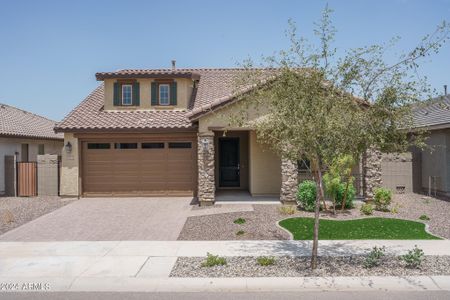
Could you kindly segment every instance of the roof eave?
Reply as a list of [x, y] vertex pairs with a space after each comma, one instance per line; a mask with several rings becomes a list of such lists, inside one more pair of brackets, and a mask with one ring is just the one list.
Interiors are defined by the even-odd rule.
[[128, 74], [106, 73], [96, 73], [96, 80], [98, 81], [102, 81], [106, 79], [124, 79], [145, 78], [164, 79], [179, 78], [183, 78], [195, 80], [199, 80], [200, 78], [200, 74], [192, 72], [186, 73], [178, 73], [174, 72], [176, 73], [153, 74]]

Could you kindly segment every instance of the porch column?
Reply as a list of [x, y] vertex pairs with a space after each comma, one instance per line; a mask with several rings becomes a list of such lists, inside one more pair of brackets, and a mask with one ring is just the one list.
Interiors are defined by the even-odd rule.
[[282, 158], [281, 163], [281, 184], [280, 201], [284, 204], [293, 205], [297, 205], [296, 199], [296, 195], [298, 183], [298, 167], [296, 163], [286, 158]]
[[381, 187], [382, 183], [382, 174], [381, 170], [382, 154], [379, 150], [373, 147], [368, 148], [362, 158], [363, 180], [363, 193], [366, 199], [373, 200], [374, 188]]
[[210, 205], [214, 204], [215, 196], [215, 161], [214, 157], [215, 153], [214, 144], [214, 132], [206, 132], [204, 133], [199, 133], [198, 136], [198, 196], [199, 202], [201, 206]]

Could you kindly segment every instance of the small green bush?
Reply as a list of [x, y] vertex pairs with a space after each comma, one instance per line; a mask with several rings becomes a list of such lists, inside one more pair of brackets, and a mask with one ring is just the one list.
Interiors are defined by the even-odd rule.
[[423, 260], [424, 255], [424, 251], [421, 249], [417, 247], [417, 244], [413, 249], [409, 250], [408, 253], [400, 257], [400, 259], [404, 261], [406, 263], [406, 267], [409, 268], [418, 268], [421, 264]]
[[202, 262], [201, 266], [204, 267], [222, 266], [227, 264], [226, 260], [224, 257], [220, 257], [217, 255], [212, 255], [212, 254], [208, 252], [206, 260]]
[[431, 219], [426, 215], [422, 215], [418, 218], [421, 220], [427, 221]]
[[245, 231], [241, 230], [240, 230], [236, 232], [236, 235], [239, 236], [245, 234]]
[[239, 219], [235, 219], [234, 222], [236, 224], [242, 224], [246, 223], [246, 220], [242, 218], [237, 218]]
[[382, 258], [385, 256], [385, 248], [384, 246], [380, 248], [375, 246], [372, 249], [368, 256], [366, 258], [363, 264], [365, 268], [371, 268], [377, 266], [379, 266], [381, 263]]
[[256, 259], [258, 264], [261, 266], [269, 266], [274, 264], [275, 263], [275, 259], [274, 257], [270, 257], [262, 256], [263, 257], [259, 257]]
[[389, 211], [389, 206], [391, 203], [392, 197], [392, 193], [389, 189], [383, 188], [378, 188], [374, 189], [374, 201], [376, 210], [383, 211]]
[[390, 212], [393, 214], [398, 214], [399, 210], [399, 206], [397, 205], [395, 205], [395, 206], [391, 208]]
[[314, 211], [317, 192], [315, 182], [310, 180], [306, 180], [301, 183], [298, 185], [297, 199], [302, 208], [307, 211]]
[[[346, 201], [345, 208], [353, 208], [353, 202], [355, 198], [356, 192], [356, 190], [353, 184], [349, 184], [348, 188]], [[345, 192], [347, 185], [346, 183], [341, 183], [338, 188], [337, 190], [336, 197], [336, 207], [339, 208], [343, 205], [342, 204]]]
[[280, 207], [278, 207], [278, 210], [280, 214], [287, 215], [291, 215], [295, 214], [296, 210], [297, 210], [295, 206], [291, 205], [283, 205]]
[[360, 209], [361, 213], [363, 213], [365, 215], [372, 215], [374, 209], [372, 205], [368, 203], [364, 203], [361, 207]]

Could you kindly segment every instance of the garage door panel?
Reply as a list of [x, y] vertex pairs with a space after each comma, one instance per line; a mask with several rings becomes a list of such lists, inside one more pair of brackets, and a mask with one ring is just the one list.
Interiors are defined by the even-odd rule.
[[[144, 140], [133, 141], [129, 143], [138, 143], [138, 149], [87, 149], [86, 142], [84, 142], [82, 158], [83, 162], [83, 188], [85, 193], [99, 193], [121, 195], [133, 194], [140, 195], [158, 195], [191, 194], [195, 190], [196, 174], [196, 157], [194, 148], [168, 148], [169, 141], [154, 140], [158, 143], [164, 143], [164, 148], [150, 148], [142, 149], [141, 144]], [[113, 146], [117, 141], [112, 140], [104, 143], [109, 143]]]

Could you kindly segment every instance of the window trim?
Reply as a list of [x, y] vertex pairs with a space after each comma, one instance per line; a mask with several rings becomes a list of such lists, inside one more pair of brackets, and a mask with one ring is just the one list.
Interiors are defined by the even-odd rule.
[[[132, 106], [133, 104], [133, 84], [122, 84], [121, 87], [121, 104], [124, 106]], [[124, 103], [124, 87], [126, 87], [129, 86], [131, 90], [130, 97], [130, 103]]]
[[[161, 106], [170, 106], [171, 101], [170, 100], [170, 89], [171, 85], [167, 83], [162, 83], [158, 84], [158, 104]], [[163, 86], [167, 86], [168, 92], [167, 104], [161, 103], [161, 87]]]

